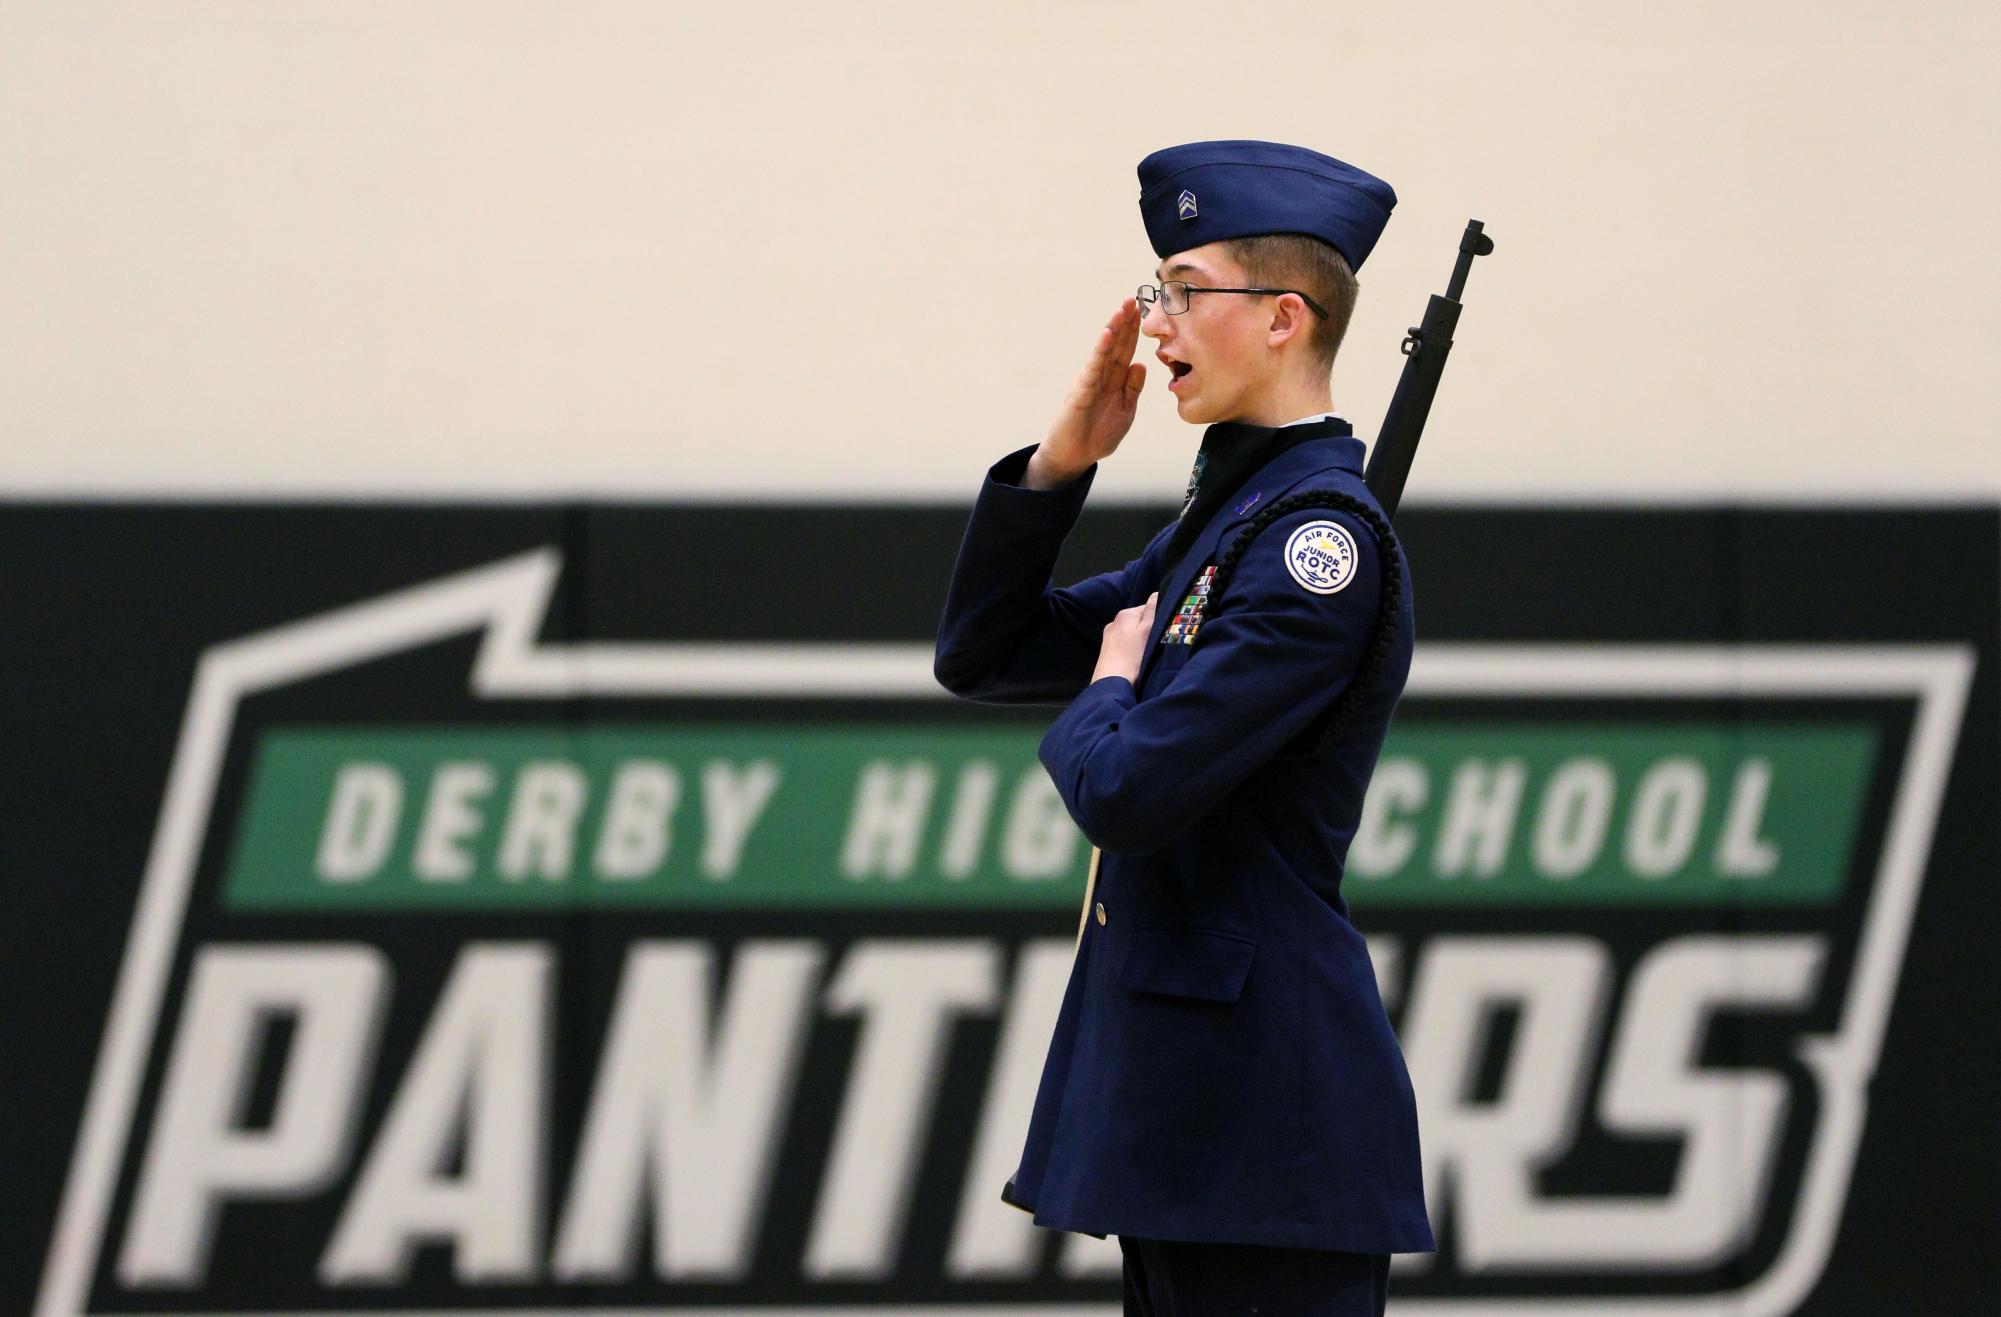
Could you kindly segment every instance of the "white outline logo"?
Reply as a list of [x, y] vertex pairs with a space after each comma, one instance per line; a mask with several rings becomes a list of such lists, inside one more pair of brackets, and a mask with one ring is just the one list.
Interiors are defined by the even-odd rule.
[[[36, 1317], [78, 1317], [89, 1294], [112, 1203], [237, 708], [244, 698], [475, 630], [485, 632], [469, 678], [478, 696], [557, 700], [580, 695], [742, 695], [943, 698], [926, 644], [536, 643], [562, 559], [546, 547], [208, 648], [199, 659], [38, 1296]], [[1800, 1037], [1796, 1052], [1817, 1085], [1818, 1119], [1811, 1135], [1797, 1209], [1776, 1261], [1741, 1291], [1681, 1296], [1412, 1300], [1398, 1304], [1407, 1317], [1597, 1317], [1780, 1317], [1793, 1311], [1826, 1269], [1865, 1124], [1869, 1081], [1877, 1064], [1974, 670], [1971, 646], [1831, 644], [1749, 646], [1437, 643], [1419, 647], [1407, 691], [1425, 697], [1713, 698], [1717, 695], [1909, 697], [1917, 706], [1860, 935], [1855, 967], [1834, 1033]], [[1028, 1313], [1049, 1317], [1110, 1313], [1096, 1304], [951, 1306], [954, 1317]], [[906, 1307], [860, 1307], [849, 1314], [910, 1314]], [[508, 1310], [518, 1317], [556, 1317], [565, 1310]]]
[[1178, 218], [1184, 222], [1197, 218], [1197, 204], [1195, 195], [1189, 190], [1184, 189], [1179, 195], [1177, 202]]

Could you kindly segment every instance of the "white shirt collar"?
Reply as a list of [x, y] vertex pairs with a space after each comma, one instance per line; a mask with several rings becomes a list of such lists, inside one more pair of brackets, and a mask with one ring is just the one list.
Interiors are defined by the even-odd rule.
[[1283, 428], [1336, 417], [1337, 413], [1333, 411], [1319, 413], [1288, 422], [1277, 428]]

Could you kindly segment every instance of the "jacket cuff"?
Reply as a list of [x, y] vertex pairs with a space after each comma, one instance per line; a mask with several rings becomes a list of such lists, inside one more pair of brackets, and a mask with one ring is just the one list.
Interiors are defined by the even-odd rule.
[[1099, 466], [1095, 462], [1070, 483], [1045, 490], [1029, 489], [1021, 485], [1028, 461], [1039, 445], [1031, 444], [1015, 451], [1000, 459], [989, 468], [979, 496], [979, 507], [1001, 510], [1014, 517], [1040, 517], [1068, 528], [1079, 514]]

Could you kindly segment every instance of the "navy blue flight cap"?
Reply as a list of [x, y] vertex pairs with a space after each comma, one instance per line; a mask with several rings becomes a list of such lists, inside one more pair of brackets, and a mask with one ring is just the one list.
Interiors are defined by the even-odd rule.
[[1141, 211], [1150, 242], [1159, 257], [1220, 240], [1277, 233], [1303, 233], [1328, 241], [1358, 270], [1377, 241], [1397, 200], [1390, 184], [1338, 159], [1298, 146], [1254, 140], [1221, 140], [1182, 144], [1147, 155], [1138, 166]]

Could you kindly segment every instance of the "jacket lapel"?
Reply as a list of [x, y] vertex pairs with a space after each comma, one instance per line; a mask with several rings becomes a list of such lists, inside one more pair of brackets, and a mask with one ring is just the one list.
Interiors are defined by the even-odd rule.
[[1200, 531], [1187, 553], [1164, 574], [1152, 629], [1135, 686], [1142, 686], [1161, 649], [1161, 636], [1193, 586], [1196, 577], [1203, 567], [1215, 562], [1236, 531], [1308, 477], [1349, 464], [1343, 456], [1358, 464], [1361, 443], [1348, 437], [1306, 441], [1284, 451], [1242, 484], [1211, 522]]

